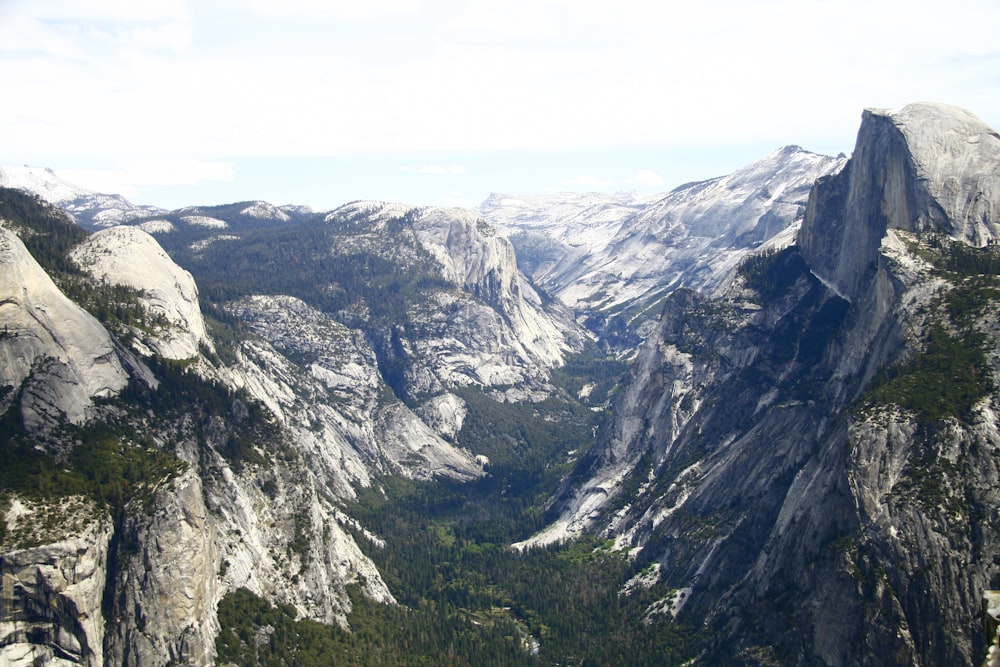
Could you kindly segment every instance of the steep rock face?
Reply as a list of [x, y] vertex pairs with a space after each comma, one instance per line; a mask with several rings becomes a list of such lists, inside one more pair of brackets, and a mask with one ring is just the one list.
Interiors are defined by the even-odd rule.
[[[112, 533], [112, 522], [87, 499], [69, 498], [55, 504], [24, 500], [15, 497], [2, 520], [6, 522], [8, 534], [30, 536], [29, 541], [42, 543], [34, 546], [0, 552], [0, 663], [14, 667], [42, 665], [84, 665], [98, 667], [105, 665], [103, 647], [105, 624], [102, 608]], [[55, 534], [45, 527], [55, 525]]]
[[423, 213], [414, 224], [417, 237], [423, 246], [431, 252], [440, 263], [445, 277], [489, 304], [504, 318], [513, 331], [515, 343], [524, 349], [522, 354], [547, 366], [559, 365], [570, 347], [567, 343], [567, 326], [561, 326], [543, 312], [541, 300], [537, 294], [523, 279], [518, 269], [513, 246], [480, 218], [461, 209], [432, 209]]
[[[649, 612], [707, 616], [715, 639], [706, 659], [758, 665], [765, 659], [800, 665], [973, 664], [984, 654], [981, 634], [969, 621], [978, 617], [981, 594], [1000, 574], [992, 556], [1000, 541], [997, 488], [999, 352], [995, 344], [999, 312], [994, 291], [977, 292], [975, 280], [942, 268], [949, 252], [941, 233], [973, 246], [996, 232], [997, 219], [981, 216], [996, 206], [987, 194], [999, 163], [994, 156], [995, 134], [968, 122], [968, 115], [936, 105], [915, 105], [891, 114], [866, 112], [854, 156], [842, 172], [819, 181], [812, 193], [799, 244], [748, 266], [713, 298], [680, 289], [667, 300], [660, 323], [634, 362], [598, 444], [554, 501], [561, 518], [528, 544], [557, 540], [580, 530], [603, 532], [651, 563], [676, 594]], [[958, 163], [976, 169], [949, 175], [956, 161], [936, 156], [940, 147], [978, 147], [973, 155], [963, 153]], [[958, 202], [976, 201], [975, 206], [938, 204], [942, 182], [965, 190]], [[896, 369], [875, 382], [877, 372], [892, 361]], [[976, 140], [955, 142], [973, 126]], [[982, 349], [982, 361], [961, 361]]]
[[916, 103], [897, 110], [866, 110], [850, 166], [813, 191], [799, 241], [813, 271], [841, 294], [850, 299], [871, 279], [884, 231], [893, 228], [912, 232], [939, 231], [974, 246], [983, 246], [1000, 236], [998, 209], [1000, 189], [1000, 136], [969, 112], [942, 104]]
[[127, 666], [176, 664], [209, 665], [214, 663], [214, 639], [218, 632], [213, 613], [219, 597], [217, 575], [220, 563], [200, 479], [190, 470], [157, 492], [150, 512], [128, 513], [118, 537], [123, 544], [115, 585], [114, 616], [116, 623], [107, 640], [107, 658], [110, 664]]
[[[107, 444], [137, 454], [147, 448], [179, 457], [186, 465], [115, 496], [134, 498], [121, 508], [112, 499], [113, 522], [99, 506], [68, 506], [46, 519], [64, 528], [92, 515], [105, 518], [87, 524], [69, 537], [19, 527], [39, 513], [15, 497], [0, 535], [4, 575], [0, 618], [5, 660], [12, 664], [213, 665], [219, 599], [236, 588], [245, 587], [271, 601], [292, 605], [303, 617], [344, 625], [352, 604], [345, 587], [355, 584], [369, 599], [394, 602], [381, 576], [347, 530], [364, 530], [342, 512], [339, 502], [377, 473], [473, 478], [483, 472], [470, 455], [445, 442], [397, 400], [386, 406], [374, 354], [363, 337], [292, 299], [247, 304], [247, 321], [258, 325], [273, 318], [279, 323], [258, 328], [298, 360], [288, 360], [264, 339], [250, 335], [226, 365], [207, 343], [183, 373], [203, 380], [178, 380], [179, 365], [141, 364], [92, 318], [65, 297], [13, 234], [1, 228], [7, 334], [2, 339], [10, 386], [29, 375], [18, 390], [5, 390], [6, 408], [22, 410], [29, 433], [21, 439], [30, 447], [39, 395], [51, 403], [45, 443], [71, 467], [76, 436], [57, 428], [71, 418], [81, 425], [80, 438], [115, 438]], [[149, 285], [142, 298], [165, 304], [162, 312], [184, 312], [174, 307], [193, 285], [143, 232], [112, 229], [87, 242], [78, 256], [92, 267], [104, 265], [114, 282], [144, 272], [102, 256], [123, 249], [120, 261], [140, 261], [154, 275], [174, 280], [163, 292], [158, 284]], [[181, 409], [152, 410], [165, 372], [174, 391], [185, 392], [201, 381]], [[282, 426], [255, 431], [246, 427], [255, 397], [271, 407]], [[129, 379], [141, 379], [123, 398], [92, 405], [91, 394], [110, 399]], [[64, 397], [52, 376], [58, 370], [77, 392]], [[113, 367], [115, 382], [89, 384], [106, 365]], [[250, 450], [245, 461], [229, 449], [237, 437]], [[131, 339], [142, 353], [150, 352], [149, 337]], [[130, 403], [152, 394], [152, 403], [138, 410]], [[202, 321], [195, 311], [174, 328]], [[81, 406], [76, 412], [63, 407], [72, 398]], [[101, 435], [102, 419], [115, 435]], [[12, 497], [4, 492], [0, 507]]]
[[136, 227], [114, 227], [94, 233], [72, 251], [71, 258], [101, 283], [128, 287], [141, 292], [140, 299], [154, 320], [151, 331], [134, 330], [147, 355], [154, 354], [170, 359], [188, 359], [198, 355], [200, 345], [209, 343], [198, 299], [198, 289], [191, 275], [175, 264], [152, 236]]
[[[203, 455], [182, 474], [157, 490], [148, 509], [128, 512], [118, 534], [118, 558], [105, 655], [109, 665], [215, 664], [215, 638], [219, 631], [215, 610], [224, 593], [243, 587], [263, 597], [293, 606], [301, 615], [327, 623], [344, 623], [351, 606], [344, 586], [356, 583], [368, 597], [384, 602], [394, 602], [379, 573], [343, 527], [350, 521], [329, 501], [323, 478], [297, 466], [255, 466], [235, 473], [221, 458]], [[189, 456], [198, 445], [188, 442]], [[222, 437], [225, 429], [219, 425], [216, 436]]]
[[[248, 466], [236, 473], [220, 457], [211, 457], [201, 464], [200, 476], [205, 510], [200, 509], [198, 498], [192, 496], [191, 508], [183, 511], [196, 517], [204, 510], [213, 552], [217, 555], [207, 574], [217, 576], [216, 592], [219, 596], [236, 588], [246, 588], [267, 599], [292, 605], [302, 617], [345, 625], [351, 604], [345, 588], [356, 584], [366, 597], [390, 604], [394, 599], [377, 569], [348, 532], [347, 527], [359, 528], [339, 507], [323, 469], [315, 466], [308, 451], [286, 463], [274, 461], [267, 465]], [[210, 627], [215, 638], [214, 600], [209, 604], [210, 616], [202, 621], [202, 628]], [[205, 539], [197, 532], [190, 532], [197, 545]], [[133, 561], [137, 571], [143, 566], [142, 561]]]
[[30, 430], [43, 429], [65, 421], [80, 423], [86, 418], [93, 398], [113, 396], [127, 384], [128, 375], [118, 355], [118, 349], [107, 331], [88, 313], [64, 296], [30, 254], [16, 235], [0, 227], [0, 319], [4, 323], [0, 337], [0, 387], [6, 387], [0, 406], [5, 408], [18, 401], [26, 427]]
[[[248, 341], [242, 347], [239, 362], [223, 374], [227, 381], [248, 391], [266, 405], [292, 431], [300, 449], [310, 453], [314, 464], [324, 471], [329, 488], [339, 497], [353, 497], [353, 485], [369, 486], [373, 474], [399, 474], [426, 479], [441, 474], [467, 480], [481, 475], [481, 470], [468, 453], [447, 442], [399, 400], [386, 398], [389, 391], [379, 372], [375, 351], [360, 332], [354, 331], [295, 298], [284, 296], [255, 296], [229, 304], [226, 309], [251, 327], [266, 343]], [[453, 421], [441, 425], [444, 432], [456, 431]]]
[[[546, 305], [518, 271], [512, 246], [479, 217], [458, 209], [420, 209], [398, 204], [355, 202], [329, 213], [327, 222], [336, 229], [331, 251], [339, 255], [373, 254], [395, 265], [400, 273], [410, 272], [421, 294], [408, 302], [405, 313], [394, 314], [390, 321], [373, 320], [370, 306], [361, 312], [358, 306], [340, 317], [345, 323], [366, 329], [376, 351], [382, 374], [395, 392], [420, 413], [434, 413], [442, 398], [454, 388], [472, 385], [493, 390], [499, 399], [517, 401], [542, 399], [551, 389], [547, 382], [550, 369], [561, 363], [568, 352], [581, 348], [584, 334], [563, 310]], [[384, 243], [391, 236], [393, 244]]]

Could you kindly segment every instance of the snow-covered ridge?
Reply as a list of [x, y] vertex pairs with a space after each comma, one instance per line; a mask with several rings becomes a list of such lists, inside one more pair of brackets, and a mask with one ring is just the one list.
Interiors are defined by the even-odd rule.
[[273, 205], [263, 201], [255, 201], [249, 206], [243, 209], [240, 213], [242, 215], [259, 219], [274, 220], [285, 222], [289, 221], [291, 218], [286, 212]]
[[137, 219], [162, 214], [163, 210], [157, 207], [136, 205], [120, 195], [95, 192], [71, 183], [58, 176], [52, 169], [26, 166], [0, 166], [0, 186], [27, 191], [39, 196], [69, 213], [82, 225], [95, 229], [124, 224]]
[[59, 204], [87, 196], [97, 195], [99, 193], [72, 184], [57, 176], [52, 169], [26, 166], [0, 166], [0, 186], [32, 192], [55, 204]]
[[479, 208], [484, 218], [506, 232], [517, 250], [519, 266], [532, 280], [578, 311], [614, 314], [630, 308], [636, 311], [682, 285], [709, 292], [724, 281], [747, 252], [766, 243], [800, 221], [812, 185], [818, 178], [840, 170], [847, 158], [818, 155], [792, 145], [779, 149], [729, 175], [686, 185], [660, 196], [641, 198], [626, 193], [524, 197], [493, 195]]
[[401, 203], [376, 201], [372, 200], [361, 200], [345, 204], [327, 213], [324, 219], [325, 223], [338, 219], [362, 217], [384, 221], [393, 218], [398, 218], [413, 210], [414, 206]]
[[197, 215], [190, 215], [181, 218], [183, 221], [191, 225], [222, 229], [228, 227], [228, 223], [220, 219], [207, 216]]

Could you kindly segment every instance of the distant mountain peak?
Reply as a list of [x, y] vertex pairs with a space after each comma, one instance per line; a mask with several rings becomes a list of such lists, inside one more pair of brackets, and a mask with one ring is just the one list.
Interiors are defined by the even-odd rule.
[[101, 193], [76, 185], [62, 178], [52, 168], [24, 166], [0, 166], [0, 186], [26, 191], [39, 196], [69, 213], [83, 226], [95, 229], [123, 224], [136, 219], [161, 214], [164, 210], [154, 206], [143, 206], [134, 204], [121, 195]]
[[60, 177], [50, 168], [45, 167], [19, 166], [5, 166], [0, 166], [0, 186], [28, 191], [38, 195], [53, 203], [58, 204], [76, 199], [80, 197], [98, 194], [93, 191], [68, 182]]

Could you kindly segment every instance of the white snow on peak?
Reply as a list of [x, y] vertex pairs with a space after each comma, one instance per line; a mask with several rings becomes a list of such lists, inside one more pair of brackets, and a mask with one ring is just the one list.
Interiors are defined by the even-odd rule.
[[794, 146], [782, 147], [727, 176], [686, 184], [664, 194], [641, 198], [631, 194], [601, 195], [560, 195], [524, 198], [493, 194], [479, 209], [485, 218], [507, 232], [518, 251], [520, 268], [567, 306], [612, 312], [647, 299], [658, 297], [682, 284], [697, 289], [711, 290], [727, 276], [745, 252], [769, 241], [800, 218], [815, 179], [841, 168], [847, 158], [818, 155]]
[[324, 219], [325, 223], [337, 219], [346, 217], [372, 217], [383, 220], [400, 217], [416, 208], [411, 205], [401, 203], [367, 200], [361, 200], [345, 204], [327, 213]]
[[626, 218], [634, 214], [650, 201], [651, 197], [641, 197], [634, 193], [570, 193], [546, 195], [524, 195], [520, 196], [492, 193], [479, 208], [479, 213], [506, 234], [514, 234], [520, 232], [541, 233], [573, 247], [595, 252], [605, 248]]
[[97, 193], [69, 183], [58, 176], [51, 169], [28, 166], [0, 166], [0, 186], [28, 191], [41, 196], [48, 201], [55, 204], [74, 200], [82, 196], [96, 195]]
[[181, 220], [190, 225], [201, 226], [213, 228], [225, 228], [229, 225], [225, 221], [212, 217], [197, 215], [183, 216]]
[[241, 215], [267, 220], [279, 220], [287, 223], [291, 218], [287, 213], [269, 203], [262, 201], [256, 201], [242, 210]]

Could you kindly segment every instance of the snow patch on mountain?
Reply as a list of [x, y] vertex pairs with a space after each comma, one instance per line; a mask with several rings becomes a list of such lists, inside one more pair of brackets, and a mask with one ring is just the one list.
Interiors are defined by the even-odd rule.
[[99, 193], [72, 184], [60, 178], [52, 169], [44, 168], [26, 166], [0, 166], [0, 186], [24, 190], [38, 195], [50, 202], [56, 204], [72, 201], [81, 197], [97, 195]]
[[685, 185], [666, 194], [644, 199], [629, 195], [557, 195], [522, 198], [493, 194], [479, 209], [484, 218], [505, 231], [517, 250], [519, 266], [538, 284], [576, 311], [615, 314], [631, 310], [637, 329], [640, 321], [654, 318], [659, 310], [642, 311], [680, 285], [709, 292], [730, 276], [747, 252], [764, 244], [801, 219], [813, 183], [818, 178], [841, 169], [847, 158], [813, 154], [793, 145], [775, 151], [727, 176]]
[[168, 220], [158, 219], [144, 222], [137, 225], [138, 228], [150, 234], [156, 234], [169, 233], [175, 231], [176, 228], [173, 223]]
[[100, 193], [75, 185], [61, 178], [52, 169], [26, 166], [1, 166], [0, 171], [0, 186], [23, 190], [37, 195], [72, 215], [81, 224], [93, 229], [124, 224], [136, 219], [161, 214], [165, 211], [156, 207], [136, 205], [119, 195]]
[[411, 205], [394, 202], [384, 202], [369, 200], [360, 200], [346, 204], [326, 214], [324, 218], [325, 222], [342, 219], [358, 219], [367, 218], [385, 221], [394, 218], [399, 218], [416, 209]]
[[287, 222], [292, 218], [286, 212], [273, 205], [263, 201], [256, 201], [239, 212], [241, 215], [266, 220], [276, 220], [282, 222]]
[[209, 216], [195, 215], [190, 215], [188, 216], [184, 216], [180, 219], [190, 225], [214, 228], [224, 228], [228, 227], [228, 223], [223, 220]]

